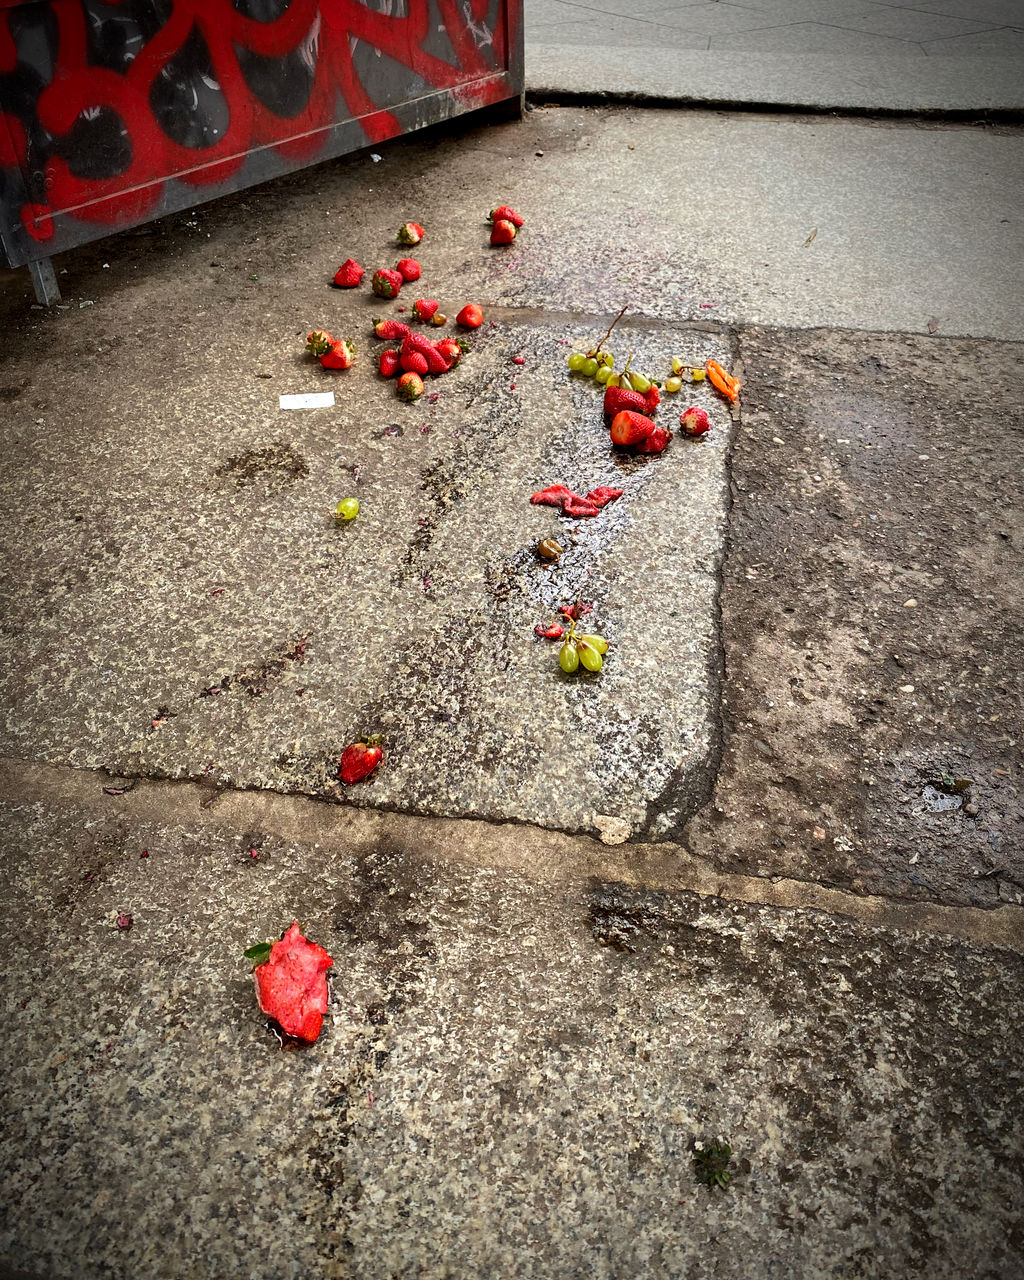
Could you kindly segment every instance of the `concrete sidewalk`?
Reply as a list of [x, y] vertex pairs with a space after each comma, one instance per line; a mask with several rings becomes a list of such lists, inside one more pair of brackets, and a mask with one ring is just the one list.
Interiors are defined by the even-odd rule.
[[664, 0], [525, 0], [527, 89], [536, 96], [603, 97], [717, 105], [781, 106], [823, 110], [907, 113], [1019, 114], [1024, 108], [1024, 4], [1019, 0], [924, 0], [914, 5], [852, 0], [722, 0], [711, 3], [668, 3]]
[[[1016, 1280], [1024, 1268], [1019, 991], [1024, 972], [1024, 676], [1018, 659], [1024, 529], [1020, 131], [1012, 127], [542, 104], [517, 123], [467, 121], [380, 147], [60, 256], [63, 304], [36, 308], [27, 278], [8, 274], [0, 299], [6, 346], [1, 392], [4, 723], [0, 731], [0, 953], [4, 990], [0, 1267], [38, 1280], [625, 1280], [846, 1280]], [[645, 459], [611, 449], [597, 385], [567, 370], [567, 352], [598, 339], [625, 302], [613, 349], [663, 376], [671, 354], [725, 359], [744, 381], [738, 421], [704, 384], [665, 397], [658, 420], [673, 428], [691, 397], [712, 412], [712, 434]], [[322, 1037], [310, 1048], [282, 1047], [258, 1010], [243, 949], [295, 920], [335, 957], [333, 993]], [[372, 321], [423, 293], [452, 310], [473, 299], [488, 319], [461, 364], [410, 406], [377, 373]], [[614, 643], [601, 674], [568, 678], [533, 626], [584, 591]], [[328, 284], [350, 253], [371, 270], [402, 255], [394, 231], [410, 217], [425, 224], [422, 279], [393, 303]], [[592, 478], [622, 482], [621, 514], [574, 522], [528, 500], [534, 486]], [[385, 764], [347, 790], [334, 780], [342, 746], [375, 727], [385, 730]], [[332, 377], [302, 353], [305, 333], [320, 324], [357, 342], [356, 365]], [[696, 1180], [695, 1143], [730, 1142], [733, 1185], [714, 1192]], [[527, 219], [513, 246], [490, 249], [485, 213], [509, 199]], [[282, 412], [280, 392], [334, 390], [334, 408]], [[363, 503], [352, 525], [336, 528], [328, 511], [349, 492]], [[538, 560], [535, 541], [555, 533], [567, 549], [554, 569]]]

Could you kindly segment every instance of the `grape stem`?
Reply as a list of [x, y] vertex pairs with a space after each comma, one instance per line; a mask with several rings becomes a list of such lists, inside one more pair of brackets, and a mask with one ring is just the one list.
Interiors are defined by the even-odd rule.
[[609, 338], [615, 326], [625, 313], [628, 308], [628, 302], [620, 311], [611, 324], [596, 348], [592, 349], [594, 358], [601, 350], [604, 344]]

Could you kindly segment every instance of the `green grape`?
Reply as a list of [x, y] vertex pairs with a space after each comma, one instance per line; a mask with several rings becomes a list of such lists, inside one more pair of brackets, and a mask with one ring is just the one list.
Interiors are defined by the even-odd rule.
[[651, 382], [647, 377], [640, 373], [636, 372], [631, 372], [629, 376], [632, 389], [641, 394], [645, 394], [650, 390]]
[[581, 371], [588, 377], [594, 377], [598, 368], [598, 362], [593, 358], [589, 358], [585, 360]]
[[579, 655], [578, 660], [588, 671], [595, 672], [600, 670], [603, 664], [603, 657], [596, 649], [581, 641], [579, 645]]
[[699, 382], [705, 380], [705, 370], [702, 368], [695, 368], [697, 367], [691, 369], [691, 377], [693, 382]]
[[581, 371], [587, 359], [581, 353], [575, 352], [569, 355], [567, 362], [569, 369], [574, 372]]
[[579, 637], [580, 641], [594, 649], [600, 654], [606, 653], [609, 647], [608, 641], [603, 636], [596, 634], [588, 634]]
[[606, 385], [609, 386], [617, 387], [621, 386], [621, 375], [617, 373], [613, 373], [608, 377]]
[[614, 367], [614, 355], [607, 350], [602, 353], [602, 358], [605, 364], [610, 368]]
[[580, 662], [580, 657], [575, 644], [570, 640], [566, 640], [561, 647], [559, 655], [559, 663], [562, 670], [567, 673], [572, 673], [577, 670]]
[[336, 518], [347, 521], [354, 519], [358, 514], [361, 506], [356, 498], [348, 497], [339, 502], [336, 509]]
[[611, 371], [607, 365], [603, 365], [597, 369], [595, 376], [597, 382], [603, 385], [607, 383], [611, 373]]
[[675, 375], [680, 375], [687, 367], [684, 362], [678, 356], [672, 358], [672, 373]]

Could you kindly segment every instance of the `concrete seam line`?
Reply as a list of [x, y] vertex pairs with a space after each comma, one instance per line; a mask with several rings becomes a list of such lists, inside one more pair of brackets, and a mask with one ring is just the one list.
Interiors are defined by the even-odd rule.
[[[964, 942], [1024, 952], [1024, 908], [1007, 903], [992, 909], [933, 904], [858, 895], [817, 883], [789, 878], [765, 878], [724, 872], [671, 843], [621, 845], [616, 852], [587, 835], [574, 835], [516, 823], [494, 823], [478, 819], [425, 817], [328, 803], [310, 796], [236, 787], [215, 791], [191, 780], [136, 779], [130, 791], [118, 796], [107, 796], [100, 785], [106, 771], [33, 763], [3, 757], [0, 761], [0, 800], [6, 803], [61, 802], [150, 821], [172, 821], [233, 830], [250, 830], [254, 822], [278, 838], [299, 843], [334, 843], [351, 851], [374, 842], [385, 824], [400, 824], [411, 843], [428, 842], [431, 851], [417, 856], [515, 872], [537, 881], [622, 883], [659, 892], [696, 894], [782, 910], [807, 910], [844, 918], [866, 926], [947, 936]], [[579, 855], [569, 861], [564, 852], [571, 843]], [[203, 803], [213, 794], [221, 799], [216, 808]], [[458, 830], [457, 840], [443, 838]]]

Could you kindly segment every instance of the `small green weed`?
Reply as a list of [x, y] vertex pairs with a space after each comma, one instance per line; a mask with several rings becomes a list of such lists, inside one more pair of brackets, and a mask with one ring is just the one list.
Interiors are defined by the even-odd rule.
[[698, 1182], [711, 1188], [718, 1187], [725, 1189], [730, 1185], [731, 1177], [728, 1167], [732, 1154], [731, 1147], [720, 1138], [716, 1141], [708, 1143], [698, 1140], [694, 1140], [693, 1147], [694, 1170]]

